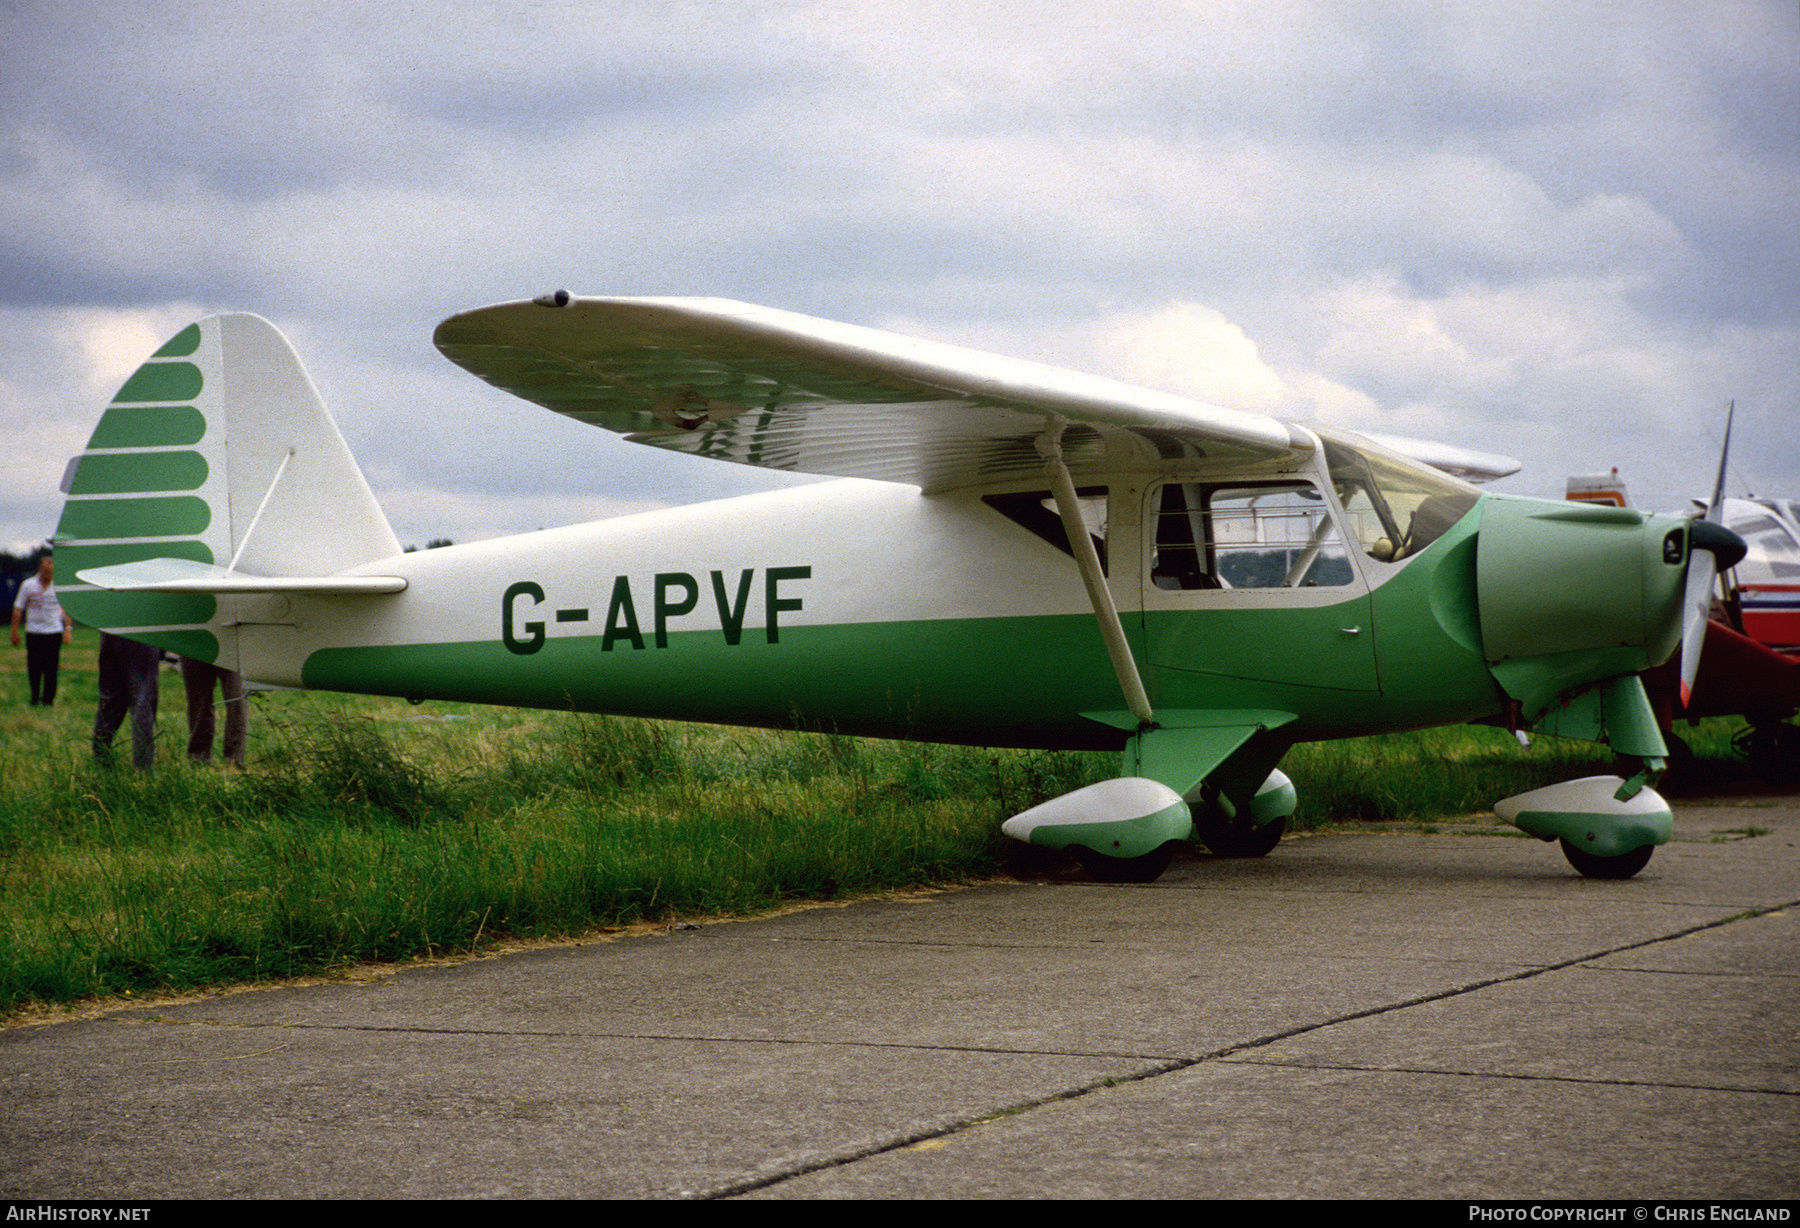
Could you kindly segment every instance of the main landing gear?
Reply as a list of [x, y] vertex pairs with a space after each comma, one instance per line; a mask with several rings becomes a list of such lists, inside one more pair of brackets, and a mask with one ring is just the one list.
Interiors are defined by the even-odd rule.
[[1196, 835], [1214, 855], [1224, 858], [1252, 858], [1265, 856], [1275, 848], [1285, 832], [1287, 823], [1286, 815], [1256, 827], [1211, 818], [1195, 822]]
[[1566, 838], [1561, 838], [1560, 842], [1563, 853], [1569, 862], [1582, 876], [1595, 879], [1622, 880], [1632, 877], [1647, 865], [1654, 851], [1654, 845], [1645, 845], [1626, 853], [1614, 856], [1600, 856], [1584, 851]]

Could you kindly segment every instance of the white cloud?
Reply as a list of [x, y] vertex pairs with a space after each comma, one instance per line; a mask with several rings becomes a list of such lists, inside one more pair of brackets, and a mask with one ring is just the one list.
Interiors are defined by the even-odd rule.
[[77, 308], [64, 314], [67, 342], [79, 353], [79, 387], [84, 401], [92, 406], [96, 418], [100, 409], [144, 361], [185, 326], [206, 313], [204, 309], [188, 303], [172, 303], [150, 308], [128, 309]]
[[1095, 324], [1100, 350], [1112, 358], [1108, 365], [1128, 381], [1178, 392], [1199, 400], [1228, 407], [1269, 411], [1279, 407], [1287, 391], [1284, 379], [1260, 359], [1255, 343], [1235, 324], [1214, 308], [1180, 301], [1147, 315], [1114, 314]]

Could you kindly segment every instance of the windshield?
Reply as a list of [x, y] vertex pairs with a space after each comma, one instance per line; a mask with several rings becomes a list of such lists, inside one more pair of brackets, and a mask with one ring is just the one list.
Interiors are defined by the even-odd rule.
[[1335, 491], [1345, 511], [1349, 529], [1369, 557], [1382, 562], [1396, 562], [1422, 551], [1465, 515], [1479, 499], [1478, 489], [1441, 471], [1405, 458], [1358, 436], [1318, 431]]

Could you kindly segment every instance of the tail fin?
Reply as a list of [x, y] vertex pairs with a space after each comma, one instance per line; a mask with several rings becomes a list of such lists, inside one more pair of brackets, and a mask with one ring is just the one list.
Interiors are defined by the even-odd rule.
[[[286, 339], [268, 322], [252, 314], [229, 314], [203, 319], [178, 333], [131, 375], [102, 416], [83, 454], [72, 461], [63, 484], [67, 499], [56, 533], [59, 592], [66, 608], [78, 621], [233, 669], [238, 661], [232, 592], [246, 590], [242, 577], [323, 577], [401, 553], [400, 547], [345, 443]], [[146, 591], [148, 584], [96, 587], [80, 574], [105, 568], [115, 576], [137, 572], [211, 573], [237, 578], [237, 584], [189, 584], [184, 590]]]

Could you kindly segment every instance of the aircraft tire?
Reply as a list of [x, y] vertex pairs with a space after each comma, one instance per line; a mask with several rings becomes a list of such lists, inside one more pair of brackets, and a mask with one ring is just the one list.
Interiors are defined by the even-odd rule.
[[1172, 859], [1177, 842], [1171, 841], [1147, 854], [1132, 858], [1116, 858], [1079, 846], [1069, 848], [1087, 872], [1096, 882], [1113, 883], [1149, 883], [1155, 881], [1166, 869]]
[[1281, 817], [1259, 827], [1245, 828], [1233, 823], [1209, 820], [1196, 823], [1196, 834], [1212, 853], [1222, 858], [1245, 858], [1265, 856], [1276, 847], [1285, 832], [1287, 817]]
[[1800, 728], [1787, 721], [1766, 721], [1751, 725], [1739, 731], [1733, 738], [1733, 749], [1759, 774], [1776, 783], [1784, 783], [1791, 779], [1800, 779]]
[[1655, 846], [1645, 845], [1626, 853], [1610, 857], [1596, 856], [1577, 848], [1566, 839], [1562, 839], [1561, 843], [1566, 859], [1582, 876], [1595, 879], [1622, 880], [1634, 876], [1648, 864]]

